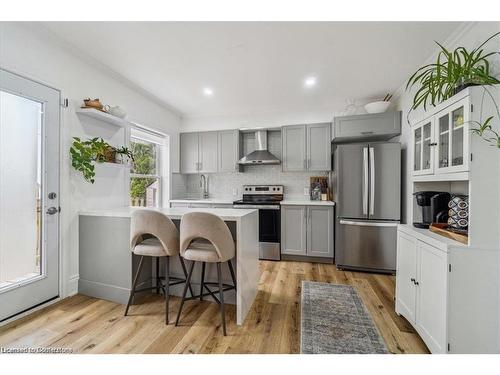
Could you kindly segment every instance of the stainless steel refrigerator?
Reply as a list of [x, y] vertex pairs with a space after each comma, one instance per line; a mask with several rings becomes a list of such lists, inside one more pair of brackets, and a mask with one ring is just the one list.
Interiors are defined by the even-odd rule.
[[338, 268], [394, 273], [396, 266], [396, 245], [397, 225], [400, 221], [401, 183], [401, 147], [399, 143], [358, 143], [356, 144], [341, 144], [336, 146], [334, 157], [335, 163], [336, 191], [337, 203], [335, 253], [335, 261]]

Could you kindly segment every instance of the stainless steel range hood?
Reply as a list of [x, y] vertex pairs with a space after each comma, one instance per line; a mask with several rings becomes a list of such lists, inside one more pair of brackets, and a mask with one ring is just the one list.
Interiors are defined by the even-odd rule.
[[267, 150], [267, 130], [257, 130], [255, 133], [255, 151], [248, 154], [239, 160], [239, 165], [265, 165], [280, 164], [281, 161], [275, 156]]

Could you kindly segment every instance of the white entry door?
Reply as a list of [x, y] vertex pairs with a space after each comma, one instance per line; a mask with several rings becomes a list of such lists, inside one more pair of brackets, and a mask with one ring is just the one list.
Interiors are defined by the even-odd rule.
[[0, 322], [57, 297], [59, 293], [59, 114], [60, 91], [0, 69]]

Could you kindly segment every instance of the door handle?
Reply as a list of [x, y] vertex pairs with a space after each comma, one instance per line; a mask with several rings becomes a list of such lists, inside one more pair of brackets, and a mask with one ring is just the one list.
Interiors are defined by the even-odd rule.
[[49, 207], [46, 212], [49, 215], [53, 215], [59, 212], [61, 210], [55, 207]]
[[339, 224], [346, 225], [361, 226], [382, 227], [397, 227], [399, 223], [400, 222], [375, 222], [344, 220], [340, 220]]
[[415, 284], [415, 279], [413, 278], [409, 279]]
[[362, 201], [363, 209], [363, 214], [366, 215], [368, 210], [368, 151], [367, 147], [364, 147], [363, 150], [363, 197]]
[[374, 206], [375, 184], [375, 166], [374, 153], [374, 149], [373, 147], [369, 147], [369, 151], [370, 155], [369, 154], [370, 164], [370, 201], [369, 206], [370, 204], [369, 214], [372, 215], [374, 214]]

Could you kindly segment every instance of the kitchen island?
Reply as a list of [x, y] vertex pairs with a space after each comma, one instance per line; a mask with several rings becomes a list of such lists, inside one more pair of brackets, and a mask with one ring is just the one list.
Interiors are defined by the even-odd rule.
[[[79, 280], [78, 287], [79, 293], [124, 304], [127, 302], [132, 285], [132, 279], [138, 266], [138, 257], [132, 255], [130, 248], [130, 218], [133, 211], [141, 208], [119, 208], [79, 212]], [[256, 296], [260, 275], [258, 258], [259, 254], [258, 211], [251, 209], [168, 208], [156, 209], [167, 216], [178, 226], [183, 215], [189, 212], [208, 212], [221, 217], [227, 224], [235, 240], [236, 256], [233, 260], [235, 267], [237, 286], [236, 291], [226, 292], [225, 298], [226, 302], [236, 304], [236, 321], [238, 325], [242, 324]], [[149, 256], [144, 259], [149, 262], [149, 266], [143, 267], [138, 288], [152, 285], [152, 277], [156, 272], [156, 267]], [[177, 256], [170, 260], [171, 277], [185, 278]], [[192, 283], [195, 294], [199, 290], [201, 269], [197, 263], [193, 274]], [[207, 265], [205, 281], [212, 282], [217, 281], [215, 265]], [[223, 266], [223, 275], [224, 283], [231, 283], [230, 271]], [[183, 284], [170, 288], [171, 294], [181, 296]], [[161, 260], [159, 269], [160, 275], [163, 275], [164, 264]]]

